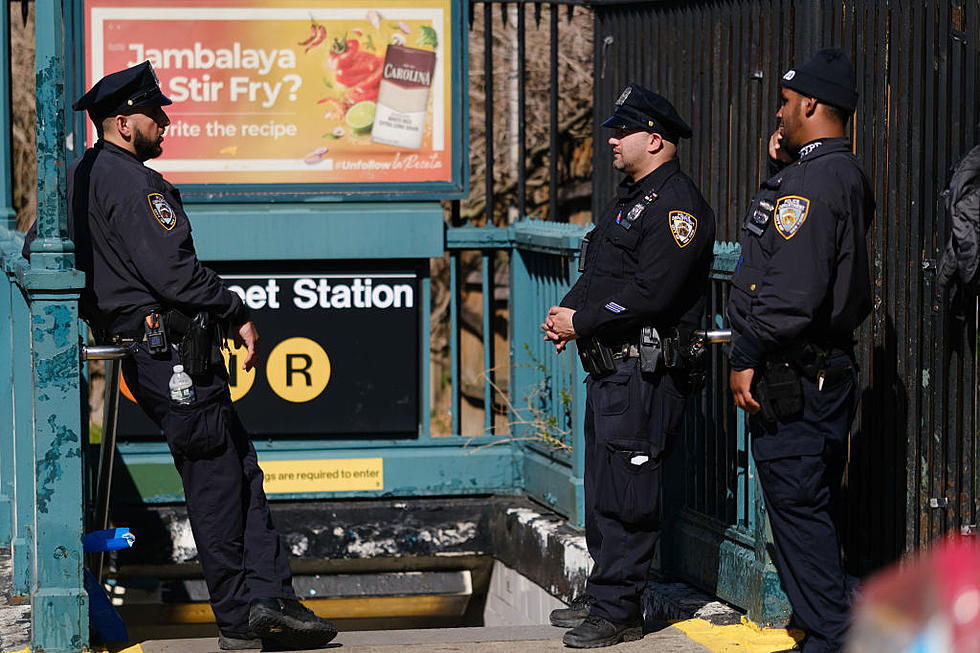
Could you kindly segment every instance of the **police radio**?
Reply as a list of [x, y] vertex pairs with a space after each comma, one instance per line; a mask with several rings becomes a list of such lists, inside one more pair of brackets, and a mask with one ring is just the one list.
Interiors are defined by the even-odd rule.
[[163, 321], [159, 313], [154, 311], [144, 318], [144, 325], [145, 339], [149, 353], [154, 354], [165, 353], [168, 349], [168, 344]]

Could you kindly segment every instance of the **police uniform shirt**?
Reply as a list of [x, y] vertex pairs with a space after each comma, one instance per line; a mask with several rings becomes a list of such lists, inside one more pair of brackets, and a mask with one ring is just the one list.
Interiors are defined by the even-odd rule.
[[[147, 167], [130, 152], [111, 143], [100, 141], [70, 166], [68, 177], [68, 211], [69, 235], [76, 243], [76, 266], [86, 273], [86, 287], [80, 302], [81, 314], [93, 328], [112, 334], [138, 334], [144, 317], [150, 311], [177, 307], [185, 312], [208, 311], [218, 319], [238, 325], [249, 320], [249, 314], [238, 295], [226, 289], [216, 273], [201, 264], [195, 253], [190, 224], [182, 206], [179, 191], [155, 171]], [[33, 232], [25, 242], [24, 253], [28, 255]]]
[[741, 256], [732, 277], [728, 313], [733, 333], [731, 364], [737, 370], [759, 367], [768, 353], [803, 340], [846, 348], [852, 344], [853, 331], [871, 311], [871, 288], [866, 239], [875, 207], [869, 184], [844, 138], [830, 138], [814, 141], [802, 148], [800, 158], [767, 180], [753, 200], [745, 220]]
[[692, 180], [680, 170], [678, 160], [671, 159], [637, 182], [628, 177], [618, 186], [616, 201], [600, 215], [595, 228], [588, 234], [589, 244], [585, 254], [585, 270], [560, 305], [574, 309], [573, 323], [576, 333], [582, 337], [597, 335], [606, 340], [635, 337], [641, 324], [654, 324], [658, 329], [684, 323], [700, 323], [713, 253], [715, 229], [713, 212]]

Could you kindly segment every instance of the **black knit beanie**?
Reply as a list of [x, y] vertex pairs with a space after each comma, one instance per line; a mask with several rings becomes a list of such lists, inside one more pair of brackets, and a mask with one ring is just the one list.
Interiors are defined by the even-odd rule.
[[803, 64], [786, 72], [781, 81], [782, 86], [839, 108], [850, 114], [854, 112], [858, 99], [855, 72], [846, 54], [838, 48], [828, 48], [819, 51]]

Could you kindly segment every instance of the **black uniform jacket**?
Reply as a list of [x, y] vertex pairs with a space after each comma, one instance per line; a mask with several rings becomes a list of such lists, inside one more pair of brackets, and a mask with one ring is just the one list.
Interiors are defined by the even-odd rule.
[[713, 212], [692, 180], [680, 170], [678, 160], [671, 159], [637, 182], [628, 178], [619, 185], [615, 201], [599, 215], [596, 226], [587, 236], [589, 243], [585, 255], [585, 270], [560, 304], [575, 310], [573, 322], [576, 333], [583, 337], [596, 335], [608, 343], [637, 337], [640, 324], [651, 324], [661, 329], [682, 323], [700, 324], [713, 254], [715, 225]]
[[[237, 294], [226, 289], [216, 273], [201, 264], [195, 253], [190, 224], [182, 206], [179, 191], [155, 171], [145, 166], [131, 153], [111, 143], [99, 141], [68, 169], [68, 216], [69, 236], [75, 242], [77, 268], [85, 272], [86, 286], [81, 298], [80, 313], [93, 329], [111, 334], [140, 333], [142, 319], [149, 311], [176, 308], [191, 314], [205, 309], [218, 319], [239, 325], [249, 319], [248, 311]], [[36, 234], [34, 226], [25, 240], [24, 256], [29, 259], [29, 247]]]
[[853, 331], [871, 311], [871, 286], [866, 237], [874, 212], [874, 201], [870, 186], [844, 138], [815, 140], [802, 148], [800, 158], [766, 180], [752, 202], [744, 223], [741, 256], [732, 278], [732, 287], [727, 309], [733, 333], [731, 365], [738, 370], [758, 367], [767, 354], [803, 341], [846, 348], [852, 345]]

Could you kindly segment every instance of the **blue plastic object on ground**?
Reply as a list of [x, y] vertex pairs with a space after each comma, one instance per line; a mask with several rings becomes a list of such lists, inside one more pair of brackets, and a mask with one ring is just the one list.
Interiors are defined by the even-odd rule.
[[[89, 615], [92, 628], [102, 642], [128, 642], [128, 633], [124, 623], [112, 604], [108, 596], [95, 577], [86, 569], [84, 573], [84, 587], [89, 597]], [[97, 553], [132, 547], [136, 537], [125, 527], [96, 531], [86, 534], [83, 538], [83, 549], [85, 553]]]
[[92, 574], [86, 569], [84, 573], [84, 586], [89, 598], [89, 614], [91, 626], [102, 642], [128, 642], [128, 633], [125, 625], [103, 589]]

